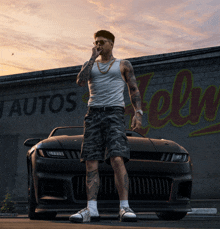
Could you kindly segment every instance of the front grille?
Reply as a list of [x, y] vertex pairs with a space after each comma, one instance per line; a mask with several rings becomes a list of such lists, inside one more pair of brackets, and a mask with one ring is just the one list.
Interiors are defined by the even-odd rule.
[[41, 197], [44, 196], [63, 197], [64, 195], [64, 182], [62, 180], [52, 179], [40, 179], [38, 185], [39, 196]]
[[[171, 188], [172, 180], [168, 178], [155, 177], [137, 176], [129, 176], [129, 200], [169, 200], [170, 192]], [[114, 179], [113, 175], [100, 175], [100, 185], [98, 197], [98, 200], [118, 200], [118, 195], [117, 190], [114, 183]], [[77, 200], [87, 200], [86, 193], [86, 188], [85, 184], [86, 180], [85, 176], [80, 175], [73, 178], [73, 184], [74, 198]]]

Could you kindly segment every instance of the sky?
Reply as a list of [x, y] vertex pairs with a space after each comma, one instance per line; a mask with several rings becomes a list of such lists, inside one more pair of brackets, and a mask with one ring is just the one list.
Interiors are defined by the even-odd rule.
[[96, 31], [103, 29], [111, 31], [116, 37], [113, 53], [114, 57], [123, 59], [144, 56], [175, 52], [209, 47], [220, 46], [220, 0], [102, 0], [0, 0], [0, 76], [10, 75], [43, 70], [81, 65], [90, 58], [94, 40], [93, 35]]

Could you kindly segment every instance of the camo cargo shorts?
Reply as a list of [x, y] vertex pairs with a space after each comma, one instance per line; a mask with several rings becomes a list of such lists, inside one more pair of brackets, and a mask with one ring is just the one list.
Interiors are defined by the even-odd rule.
[[100, 162], [106, 161], [107, 164], [110, 164], [110, 157], [120, 156], [124, 158], [124, 162], [128, 161], [130, 157], [130, 150], [128, 145], [128, 141], [126, 136], [124, 116], [124, 107], [109, 107], [104, 110], [104, 108], [90, 108], [85, 116], [84, 123], [84, 138], [82, 143], [81, 156], [81, 162], [85, 162], [87, 160], [97, 160]]

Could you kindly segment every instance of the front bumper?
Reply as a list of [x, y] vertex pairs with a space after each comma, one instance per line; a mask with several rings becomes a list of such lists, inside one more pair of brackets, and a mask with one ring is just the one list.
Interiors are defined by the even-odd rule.
[[[133, 210], [138, 212], [147, 211], [151, 212], [174, 211], [182, 211], [187, 212], [191, 211], [190, 202], [192, 183], [191, 167], [190, 162], [180, 163], [130, 160], [126, 165], [130, 180], [129, 195], [129, 202], [130, 206]], [[55, 211], [59, 212], [80, 210], [86, 206], [85, 173], [85, 164], [80, 163], [79, 160], [61, 160], [36, 157], [34, 169], [33, 171], [36, 197], [38, 203], [36, 212], [47, 211]], [[118, 211], [119, 202], [117, 192], [114, 186], [113, 172], [112, 167], [104, 163], [99, 165], [99, 171], [101, 183], [98, 199], [98, 207], [100, 212], [104, 211], [113, 212]]]

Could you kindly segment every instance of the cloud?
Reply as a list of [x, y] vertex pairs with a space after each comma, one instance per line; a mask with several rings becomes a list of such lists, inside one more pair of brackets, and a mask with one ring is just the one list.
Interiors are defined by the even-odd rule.
[[219, 46], [220, 42], [219, 43], [220, 39], [220, 34], [215, 33], [215, 34], [210, 35], [208, 38], [199, 40], [194, 42], [193, 42], [192, 46], [194, 47], [198, 47], [198, 48], [202, 46], [209, 47]]
[[[129, 58], [169, 52], [187, 50], [195, 48], [200, 48], [215, 45], [219, 45], [219, 39], [220, 29], [219, 23], [220, 7], [219, 0], [177, 0], [107, 0], [46, 0], [42, 1], [32, 0], [0, 0], [0, 39], [1, 45], [0, 62], [5, 66], [10, 66], [16, 68], [38, 70], [63, 67], [82, 64], [90, 58], [94, 32], [100, 29], [106, 29], [111, 31], [115, 34], [116, 38], [114, 53], [117, 58]], [[15, 55], [11, 56], [12, 51]]]
[[[88, 56], [88, 51], [91, 46], [80, 43], [80, 30], [76, 30], [74, 26], [70, 23], [65, 28], [65, 20], [71, 20], [63, 16], [64, 20], [57, 20], [60, 24], [56, 23], [51, 16], [57, 17], [57, 13], [55, 12], [51, 15], [44, 16], [47, 8], [42, 8], [40, 4], [38, 6], [36, 10], [34, 10], [35, 6], [35, 1], [23, 1], [21, 5], [18, 5], [17, 1], [9, 1], [8, 3], [3, 4], [3, 7], [10, 9], [7, 13], [1, 11], [0, 18], [0, 41], [1, 45], [0, 60], [1, 64], [0, 69], [11, 69], [13, 68], [22, 72], [39, 70], [51, 68], [56, 68], [75, 65], [78, 65], [84, 62], [86, 56]], [[83, 28], [81, 34], [84, 34], [85, 27]], [[16, 53], [12, 57], [11, 53]], [[1, 74], [5, 74], [5, 71]]]
[[7, 69], [12, 68], [12, 69], [16, 69], [22, 72], [29, 72], [35, 70], [31, 68], [29, 68], [24, 64], [20, 63], [18, 64], [14, 64], [12, 61], [11, 63], [9, 62], [7, 63], [0, 63], [1, 68], [0, 69], [0, 73], [1, 71], [4, 75], [4, 72], [7, 72]]
[[[38, 70], [50, 68], [54, 68], [62, 66], [71, 66], [77, 64], [83, 63], [82, 53], [88, 52], [89, 48], [88, 46], [79, 44], [75, 44], [69, 41], [68, 38], [40, 39], [32, 34], [23, 34], [13, 30], [9, 31], [8, 29], [8, 34], [14, 34], [8, 38], [4, 37], [4, 33], [0, 32], [0, 40], [1, 44], [4, 44], [4, 47], [7, 48], [8, 53], [6, 55], [2, 54], [3, 62], [5, 65], [16, 66], [18, 61], [21, 65], [21, 69], [27, 69]], [[15, 55], [12, 60], [11, 53], [14, 51]], [[16, 62], [13, 62], [14, 58]], [[25, 63], [28, 65], [25, 67]]]
[[210, 12], [212, 13], [208, 14], [200, 27], [201, 31], [205, 31], [210, 32], [214, 31], [216, 32], [220, 32], [220, 9], [218, 10], [214, 11], [216, 12]]
[[42, 3], [38, 2], [40, 1], [30, 0], [24, 0], [20, 1], [14, 0], [1, 0], [0, 2], [2, 10], [3, 9], [7, 9], [7, 12], [15, 12], [13, 11], [21, 12], [29, 14], [36, 14], [42, 7]]

